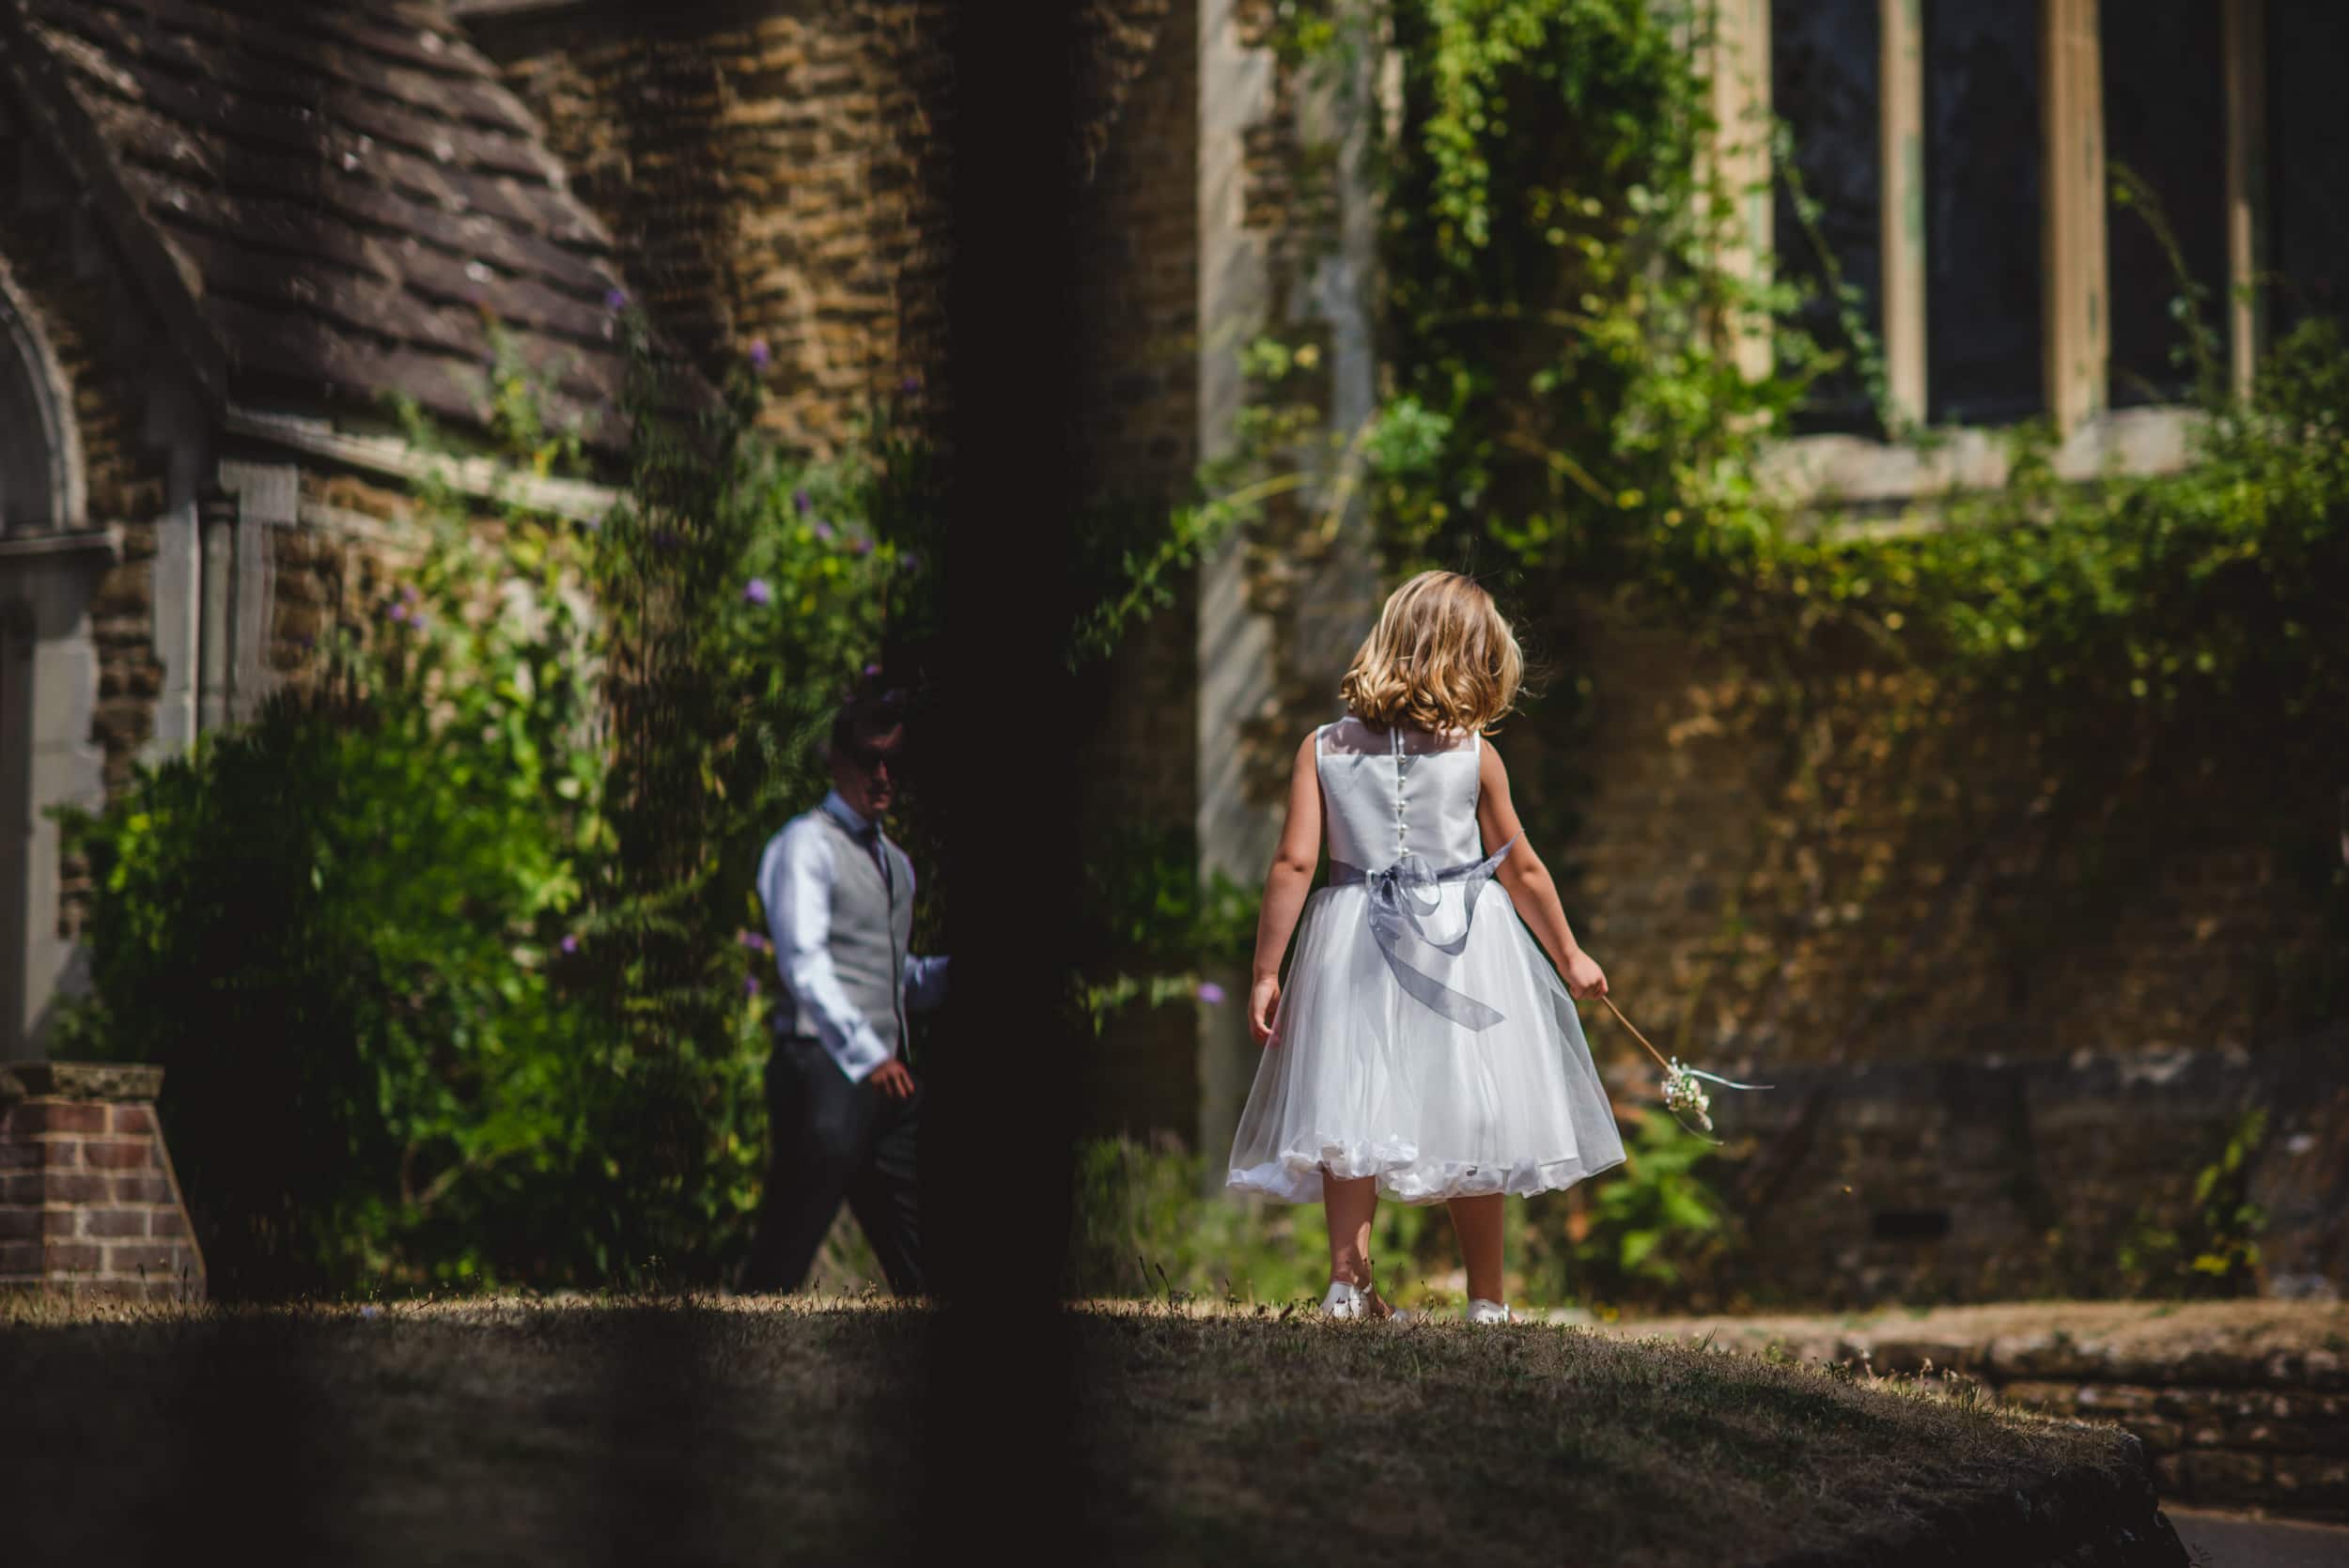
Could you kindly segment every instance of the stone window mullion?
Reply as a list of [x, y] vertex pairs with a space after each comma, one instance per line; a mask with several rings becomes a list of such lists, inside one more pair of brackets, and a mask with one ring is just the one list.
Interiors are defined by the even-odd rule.
[[1896, 427], [1923, 422], [1927, 408], [1926, 225], [1923, 106], [1924, 58], [1921, 0], [1881, 0], [1880, 110], [1882, 348], [1890, 418]]
[[2237, 395], [2248, 395], [2265, 345], [2267, 316], [2262, 277], [2268, 265], [2264, 231], [2268, 217], [2266, 180], [2267, 110], [2266, 75], [2266, 0], [2222, 0], [2227, 137], [2226, 233], [2229, 295], [2226, 308], [2231, 381]]
[[[1718, 168], [1736, 205], [1733, 235], [1722, 246], [1720, 259], [1727, 272], [1758, 284], [1766, 282], [1775, 238], [1770, 158], [1771, 71], [1771, 0], [1717, 0], [1713, 13], [1710, 73]], [[1773, 366], [1773, 345], [1766, 313], [1744, 312], [1722, 325], [1740, 374], [1751, 381], [1767, 378]]]
[[2106, 175], [2098, 0], [2042, 0], [2045, 176], [2043, 180], [2046, 311], [2046, 396], [2048, 411], [2063, 436], [2104, 412], [2108, 401], [2110, 318], [2106, 237]]

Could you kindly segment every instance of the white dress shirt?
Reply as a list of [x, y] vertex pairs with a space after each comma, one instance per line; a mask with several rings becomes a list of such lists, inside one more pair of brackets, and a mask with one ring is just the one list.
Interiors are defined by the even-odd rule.
[[[770, 841], [762, 856], [756, 885], [769, 923], [779, 975], [804, 1023], [811, 1024], [821, 1044], [851, 1081], [860, 1081], [892, 1057], [891, 1048], [850, 1001], [839, 980], [827, 945], [839, 841], [808, 813], [792, 820]], [[901, 978], [908, 1011], [936, 1007], [945, 992], [948, 957], [909, 955]], [[836, 791], [829, 792], [820, 806], [855, 833], [864, 832], [869, 825]]]

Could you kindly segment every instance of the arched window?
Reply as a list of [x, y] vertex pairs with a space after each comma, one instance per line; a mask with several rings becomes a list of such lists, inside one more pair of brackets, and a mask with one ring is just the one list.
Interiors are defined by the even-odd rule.
[[92, 805], [102, 794], [102, 775], [87, 729], [97, 674], [86, 613], [90, 593], [114, 550], [106, 530], [90, 530], [83, 498], [82, 464], [69, 382], [22, 288], [0, 265], [0, 1060], [40, 1051], [45, 1022], [71, 959], [71, 944], [56, 932], [60, 891], [58, 833], [45, 808], [66, 800]]
[[0, 537], [67, 530], [84, 523], [80, 481], [80, 455], [67, 395], [69, 383], [11, 276], [0, 266]]

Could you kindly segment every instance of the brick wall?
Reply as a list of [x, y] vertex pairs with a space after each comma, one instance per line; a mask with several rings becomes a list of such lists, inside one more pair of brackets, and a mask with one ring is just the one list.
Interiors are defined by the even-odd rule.
[[1588, 676], [1589, 703], [1575, 733], [1524, 723], [1500, 742], [1516, 772], [1520, 751], [1548, 789], [1528, 810], [1579, 815], [1571, 835], [1540, 834], [1565, 874], [1568, 912], [1626, 1010], [1659, 1044], [1754, 1064], [2259, 1047], [2326, 1020], [2323, 975], [2349, 962], [2323, 905], [2339, 862], [2331, 782], [2293, 780], [2187, 736], [2173, 752], [2143, 751], [2123, 714], [2095, 746], [2060, 755], [2027, 726], [1967, 706], [1918, 676], [1858, 664], [1823, 678], [1805, 707], [1791, 708], [1733, 652], [1706, 649], [1636, 609], [1594, 603], [1575, 607], [1564, 677]]
[[[657, 320], [713, 371], [761, 340], [769, 347], [767, 424], [781, 440], [818, 454], [837, 449], [871, 400], [893, 394], [910, 376], [934, 384], [943, 349], [952, 141], [951, 31], [963, 8], [937, 0], [898, 0], [854, 6], [825, 0], [755, 6], [708, 0], [672, 7], [659, 19], [618, 6], [543, 19], [478, 20], [474, 33], [537, 116], [579, 195], [608, 224]], [[1123, 157], [1114, 125], [1136, 89], [1164, 97], [1157, 39], [1171, 0], [1103, 0], [1085, 8], [1077, 164], [1097, 167]]]
[[205, 1270], [153, 1109], [163, 1072], [153, 1067], [51, 1063], [17, 1065], [0, 1079], [0, 1286], [170, 1300], [202, 1299]]
[[[2195, 1234], [2198, 1181], [2245, 1126], [2245, 1112], [2265, 1111], [2265, 1130], [2248, 1157], [2243, 1194], [2266, 1213], [2259, 1239], [2263, 1279], [2281, 1294], [2337, 1293], [2349, 1281], [2349, 1101], [2334, 1068], [2349, 1037], [2338, 1031], [2258, 1052], [2206, 1051], [1888, 1063], [1771, 1069], [1769, 1093], [1718, 1094], [1715, 1115], [1724, 1136], [1754, 1152], [1730, 1180], [1747, 1226], [1746, 1248], [1723, 1281], [1736, 1300], [1854, 1308], [1884, 1303], [2109, 1296], [2176, 1286], [2188, 1256], [2163, 1250], [2155, 1233]], [[1617, 1077], [1644, 1092], [1656, 1079], [1654, 1068]]]
[[[2283, 778], [2220, 747], [2143, 748], [2123, 715], [2093, 747], [2062, 754], [2031, 728], [1859, 660], [1821, 674], [1798, 705], [1729, 648], [1705, 648], [1635, 606], [1587, 601], [1571, 608], [1557, 686], [1588, 679], [1578, 716], [1515, 724], [1499, 739], [1535, 844], [1559, 872], [1567, 912], [1624, 1010], [1665, 1050], [1777, 1090], [1716, 1095], [1732, 1144], [1753, 1157], [1732, 1174], [1755, 1241], [1729, 1285], [1757, 1299], [1842, 1304], [2121, 1289], [2120, 1251], [2135, 1227], [2186, 1222], [2197, 1174], [2217, 1156], [2239, 1111], [2270, 1108], [2268, 1189], [2279, 1205], [2341, 1188], [2334, 1165], [2299, 1171], [2290, 1148], [2338, 1145], [2344, 1107], [2308, 1068], [2309, 1042], [2337, 1024], [2327, 986], [2349, 964], [2326, 903], [2338, 862], [2326, 782]], [[2310, 1219], [2267, 1237], [2275, 1278], [2349, 1290], [2349, 1260], [2337, 1231]], [[1589, 1019], [1593, 1046], [1618, 1094], [1651, 1095], [1656, 1068], [1602, 1013]]]

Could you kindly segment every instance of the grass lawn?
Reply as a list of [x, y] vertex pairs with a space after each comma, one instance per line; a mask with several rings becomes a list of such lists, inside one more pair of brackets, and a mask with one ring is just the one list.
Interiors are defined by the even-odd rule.
[[[160, 1546], [227, 1539], [261, 1561], [903, 1560], [919, 1545], [930, 1312], [894, 1306], [726, 1300], [688, 1303], [505, 1302], [249, 1311], [67, 1308], [23, 1301], [0, 1313], [0, 1395], [12, 1545], [28, 1560], [134, 1560]], [[1116, 1562], [1726, 1564], [1863, 1560], [1852, 1548], [1913, 1542], [2063, 1505], [2079, 1528], [2138, 1487], [2131, 1442], [2120, 1434], [1682, 1343], [1620, 1340], [1569, 1327], [1325, 1323], [1309, 1313], [1184, 1312], [1102, 1303], [1071, 1311], [1076, 1473], [1037, 1479], [1042, 1492], [1081, 1511], [1087, 1533]], [[1005, 1409], [1001, 1430], [1014, 1443], [1021, 1411]], [[2156, 1553], [2099, 1561], [2184, 1562]]]

